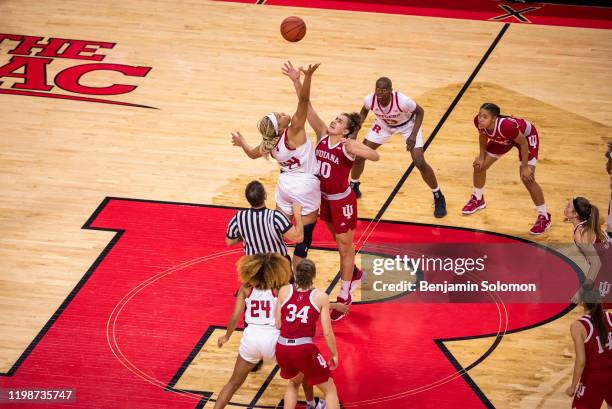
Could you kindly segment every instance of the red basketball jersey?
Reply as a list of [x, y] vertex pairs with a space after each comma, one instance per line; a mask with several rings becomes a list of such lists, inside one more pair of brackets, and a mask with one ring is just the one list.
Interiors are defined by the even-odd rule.
[[512, 145], [520, 132], [527, 137], [531, 136], [532, 125], [530, 122], [524, 119], [511, 117], [497, 117], [493, 132], [490, 132], [486, 129], [480, 129], [478, 123], [478, 115], [474, 119], [474, 123], [480, 134], [486, 136], [490, 140], [503, 145]]
[[604, 312], [604, 323], [607, 327], [608, 331], [608, 336], [603, 340], [589, 315], [582, 316], [579, 321], [584, 327], [587, 333], [584, 344], [585, 346], [586, 360], [585, 369], [590, 371], [595, 370], [599, 371], [604, 370], [612, 372], [612, 314], [609, 312]]
[[348, 189], [349, 183], [349, 176], [355, 159], [349, 155], [345, 148], [344, 143], [340, 142], [332, 146], [330, 144], [330, 138], [327, 134], [318, 143], [315, 151], [318, 163], [321, 192], [328, 195], [343, 193]]
[[291, 294], [284, 302], [281, 307], [281, 324], [280, 335], [285, 338], [292, 339], [304, 337], [314, 337], [316, 330], [316, 323], [319, 317], [320, 312], [314, 301], [314, 288], [307, 291], [298, 291], [294, 285], [291, 285]]

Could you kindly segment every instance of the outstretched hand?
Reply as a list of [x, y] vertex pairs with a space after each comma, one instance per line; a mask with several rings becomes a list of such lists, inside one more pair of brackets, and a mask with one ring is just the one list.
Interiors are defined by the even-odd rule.
[[300, 79], [300, 74], [301, 76], [300, 70], [294, 68], [291, 62], [287, 60], [287, 62], [283, 64], [282, 71], [283, 74], [289, 77], [292, 81], [296, 81]]
[[321, 63], [318, 63], [314, 64], [309, 64], [308, 68], [306, 69], [305, 69], [301, 67], [300, 68], [299, 70], [305, 74], [306, 76], [310, 76], [316, 71], [320, 64]]
[[234, 146], [238, 146], [242, 147], [244, 144], [244, 138], [241, 134], [240, 132], [236, 131], [236, 133], [232, 132], [231, 134], [232, 136], [232, 143]]

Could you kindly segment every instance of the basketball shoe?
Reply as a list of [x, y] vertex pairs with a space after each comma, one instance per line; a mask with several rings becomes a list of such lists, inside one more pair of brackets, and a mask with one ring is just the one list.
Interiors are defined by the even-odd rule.
[[354, 192], [357, 199], [361, 198], [362, 194], [359, 187], [360, 186], [360, 182], [350, 182], [350, 186], [351, 188]]
[[[346, 316], [346, 313], [339, 312], [338, 310], [334, 309], [333, 308], [330, 312], [330, 317], [332, 321], [338, 321]], [[348, 297], [346, 299], [338, 296], [335, 302], [346, 305], [351, 305], [352, 303], [352, 297], [349, 291]]]
[[326, 401], [318, 398], [314, 398], [316, 402], [314, 406], [307, 403], [306, 408], [307, 409], [326, 409]]
[[483, 209], [487, 206], [484, 199], [484, 195], [479, 201], [473, 193], [465, 206], [463, 207], [462, 212], [465, 215], [472, 214], [481, 209]]
[[551, 214], [547, 213], [548, 218], [542, 214], [539, 214], [537, 219], [533, 226], [529, 232], [532, 235], [540, 235], [550, 228], [552, 224], [551, 218]]

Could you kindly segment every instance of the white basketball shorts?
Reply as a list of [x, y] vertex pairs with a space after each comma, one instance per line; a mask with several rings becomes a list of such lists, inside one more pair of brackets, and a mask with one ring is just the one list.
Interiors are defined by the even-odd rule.
[[280, 174], [277, 184], [275, 194], [276, 205], [288, 216], [293, 215], [292, 206], [293, 203], [299, 203], [302, 207], [302, 215], [307, 215], [319, 209], [321, 201], [320, 182], [316, 176], [310, 174], [285, 172]]
[[[406, 124], [400, 127], [390, 127], [383, 120], [376, 119], [373, 123], [365, 138], [370, 141], [381, 145], [387, 142], [393, 134], [401, 134], [405, 142], [411, 134], [414, 127], [414, 120], [411, 120]], [[420, 128], [417, 134], [415, 148], [421, 148], [424, 146], [422, 132]]]
[[275, 359], [275, 349], [278, 338], [280, 334], [280, 331], [274, 327], [266, 327], [254, 325], [249, 325], [244, 331], [240, 344], [239, 351], [239, 355], [248, 362], [255, 364], [263, 359], [268, 361]]

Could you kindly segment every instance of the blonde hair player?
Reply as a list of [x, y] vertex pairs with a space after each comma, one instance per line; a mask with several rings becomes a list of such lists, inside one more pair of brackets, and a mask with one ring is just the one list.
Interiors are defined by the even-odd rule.
[[[375, 150], [388, 141], [393, 134], [401, 134], [406, 145], [406, 150], [410, 152], [414, 164], [420, 172], [423, 179], [432, 191], [434, 199], [434, 217], [441, 218], [447, 214], [445, 199], [439, 187], [435, 173], [431, 166], [426, 162], [423, 149], [424, 145], [421, 127], [424, 116], [424, 109], [409, 97], [400, 92], [393, 90], [392, 81], [386, 77], [380, 77], [375, 84], [375, 90], [364, 98], [364, 102], [360, 112], [361, 122], [365, 121], [369, 111], [373, 111], [376, 117], [363, 142], [367, 146]], [[365, 158], [356, 158], [351, 174], [350, 184], [356, 194], [357, 198], [361, 198], [360, 184], [359, 179], [364, 170], [365, 164]]]
[[[243, 256], [237, 264], [240, 280], [242, 284], [237, 294], [235, 307], [227, 327], [226, 333], [217, 340], [219, 349], [229, 340], [235, 329], [241, 313], [245, 309], [245, 322], [246, 326], [241, 341], [233, 372], [229, 380], [220, 392], [214, 407], [216, 409], [224, 408], [237, 390], [241, 387], [249, 373], [262, 359], [275, 360], [275, 349], [278, 337], [280, 333], [277, 328], [275, 314], [279, 289], [288, 283], [291, 276], [291, 270], [289, 262], [286, 258], [278, 253], [262, 253], [250, 256]], [[324, 409], [324, 400], [315, 405], [312, 386], [304, 385], [304, 391], [308, 400], [307, 409]]]
[[[380, 158], [376, 151], [354, 139], [361, 126], [361, 119], [358, 113], [343, 113], [337, 116], [328, 126], [320, 118], [309, 102], [307, 119], [317, 136], [316, 156], [319, 164], [319, 177], [321, 181], [321, 205], [320, 218], [325, 222], [337, 245], [340, 257], [340, 292], [336, 301], [349, 306], [352, 302], [353, 294], [357, 287], [357, 283], [362, 279], [363, 273], [355, 264], [355, 248], [353, 243], [354, 231], [357, 219], [357, 203], [355, 194], [349, 185], [349, 176], [355, 158], [359, 157], [375, 161]], [[300, 82], [300, 72], [293, 67], [290, 61], [283, 66], [283, 73], [291, 79], [298, 94], [303, 91], [303, 86]], [[336, 321], [345, 316], [336, 308], [332, 313], [332, 320]]]
[[[315, 264], [310, 259], [304, 259], [296, 266], [295, 275], [296, 283], [282, 287], [279, 292], [278, 303], [275, 311], [277, 326], [280, 330], [280, 335], [276, 348], [276, 356], [282, 378], [289, 379], [284, 398], [284, 409], [292, 409], [296, 408], [299, 386], [305, 380], [308, 385], [316, 386], [324, 393], [327, 409], [340, 409], [339, 400], [334, 382], [329, 373], [338, 366], [338, 355], [329, 313], [330, 306], [328, 294], [313, 287], [316, 270]], [[319, 316], [326, 344], [331, 354], [330, 360], [326, 361], [313, 341]]]
[[253, 159], [270, 156], [277, 160], [281, 168], [281, 173], [278, 179], [275, 195], [277, 208], [291, 219], [292, 213], [292, 203], [299, 203], [302, 207], [302, 218], [304, 226], [304, 240], [295, 246], [293, 263], [295, 267], [299, 260], [306, 257], [312, 241], [312, 237], [320, 205], [320, 185], [317, 176], [317, 164], [312, 141], [306, 135], [304, 126], [306, 121], [310, 93], [311, 79], [319, 64], [309, 65], [307, 69], [299, 68], [305, 75], [304, 86], [298, 97], [298, 104], [293, 117], [284, 113], [272, 112], [262, 118], [258, 124], [258, 129], [262, 137], [260, 144], [256, 146], [250, 146], [240, 132], [232, 133], [232, 141], [235, 146], [240, 146], [249, 157]]

